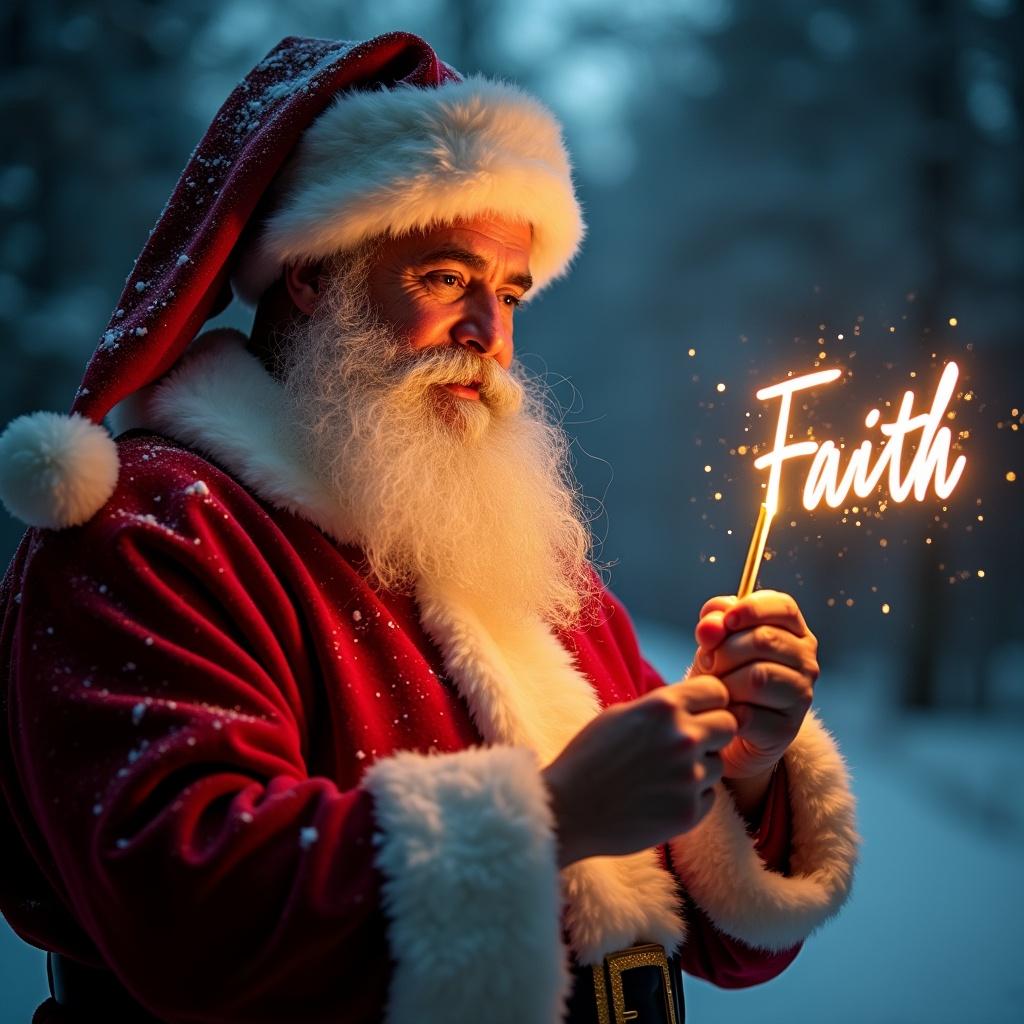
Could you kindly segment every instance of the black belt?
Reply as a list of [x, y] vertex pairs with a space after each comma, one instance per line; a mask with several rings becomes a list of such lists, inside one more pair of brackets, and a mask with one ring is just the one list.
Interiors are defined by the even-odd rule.
[[69, 1012], [71, 1020], [92, 1021], [116, 1021], [121, 1024], [158, 1024], [158, 1019], [149, 1014], [127, 991], [111, 971], [91, 967], [57, 953], [47, 952], [47, 972], [51, 996], [58, 1005]]
[[682, 973], [678, 957], [668, 957], [662, 945], [646, 944], [608, 954], [598, 967], [573, 967], [574, 984], [564, 1024], [684, 1024], [685, 1010], [682, 987]]

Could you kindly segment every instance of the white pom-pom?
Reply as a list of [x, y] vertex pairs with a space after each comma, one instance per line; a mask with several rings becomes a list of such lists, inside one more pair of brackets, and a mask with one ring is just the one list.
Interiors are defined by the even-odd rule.
[[82, 524], [91, 518], [109, 499], [117, 483], [119, 464], [116, 443], [103, 427], [77, 413], [70, 415], [48, 412], [37, 412], [14, 419], [0, 437], [0, 500], [11, 514], [31, 526], [57, 529]]

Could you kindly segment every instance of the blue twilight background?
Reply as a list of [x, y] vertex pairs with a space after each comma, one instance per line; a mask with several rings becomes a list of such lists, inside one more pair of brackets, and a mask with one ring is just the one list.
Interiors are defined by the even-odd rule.
[[[769, 440], [774, 412], [753, 400], [756, 387], [821, 364], [851, 371], [798, 412], [794, 430], [859, 443], [864, 412], [913, 388], [928, 398], [946, 359], [962, 365], [953, 427], [968, 458], [967, 474], [950, 501], [805, 513], [791, 473], [761, 583], [795, 593], [823, 645], [819, 703], [849, 757], [861, 803], [865, 851], [855, 900], [778, 981], [738, 994], [689, 983], [690, 1018], [697, 1023], [756, 1013], [762, 1022], [1016, 1021], [1023, 996], [1020, 863], [1024, 845], [1024, 634], [1021, 433], [1024, 409], [1024, 11], [1019, 0], [805, 1], [801, 0], [566, 0], [377, 0], [372, 4], [120, 0], [9, 2], [0, 13], [0, 105], [7, 128], [0, 163], [0, 422], [35, 408], [65, 409], [131, 265], [196, 141], [238, 78], [285, 34], [364, 38], [395, 27], [423, 34], [457, 68], [514, 78], [544, 99], [563, 119], [589, 224], [589, 238], [572, 276], [520, 315], [517, 349], [560, 395], [584, 493], [592, 497], [599, 557], [638, 620], [650, 655], [671, 678], [687, 665], [694, 617], [706, 596], [734, 590], [760, 495], [752, 448]], [[24, 1021], [46, 985], [39, 955], [7, 932], [0, 947], [3, 1020]], [[21, 531], [0, 514], [0, 550], [9, 556]], [[246, 328], [250, 314], [233, 307], [224, 319]]]

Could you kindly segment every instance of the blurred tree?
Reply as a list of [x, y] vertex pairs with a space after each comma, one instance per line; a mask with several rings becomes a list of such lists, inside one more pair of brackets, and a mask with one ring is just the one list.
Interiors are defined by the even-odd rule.
[[[926, 251], [926, 271], [914, 305], [916, 325], [923, 357], [933, 342], [930, 333], [948, 307], [953, 279], [952, 229], [956, 163], [961, 148], [957, 146], [959, 114], [955, 70], [957, 58], [952, 14], [948, 0], [920, 0], [920, 29], [923, 41], [918, 62], [920, 81], [923, 144], [919, 148], [920, 172], [920, 233]], [[935, 568], [936, 563], [945, 564], [949, 546], [945, 533], [938, 532], [929, 548], [917, 548], [914, 570], [918, 583], [916, 590], [918, 612], [914, 631], [910, 635], [907, 667], [902, 676], [904, 683], [903, 703], [910, 708], [931, 708], [937, 703], [938, 667], [943, 655], [938, 639], [942, 634], [942, 624], [949, 610], [951, 589], [940, 584]]]
[[[981, 321], [987, 387], [976, 396], [978, 403], [997, 411], [1016, 397], [1005, 388], [1007, 380], [1019, 380], [1022, 363], [1015, 334], [1019, 329], [1020, 297], [1024, 288], [1023, 171], [1019, 145], [1020, 49], [1024, 19], [1014, 3], [980, 0], [973, 4], [952, 4], [945, 0], [922, 0], [919, 6], [923, 44], [918, 65], [922, 130], [918, 150], [920, 179], [919, 228], [929, 261], [913, 306], [923, 360], [937, 347], [936, 329], [947, 324], [953, 312]], [[939, 690], [944, 674], [956, 677], [945, 698], [983, 711], [989, 703], [993, 652], [1020, 634], [1023, 616], [1013, 573], [996, 573], [992, 583], [968, 600], [948, 583], [957, 581], [958, 541], [944, 529], [934, 531], [931, 546], [917, 549], [916, 565], [918, 612], [907, 654], [904, 701], [911, 708], [933, 707], [944, 699]], [[1008, 564], [1021, 565], [1019, 533], [996, 501], [989, 512], [990, 529], [1003, 538], [997, 558], [1016, 550], [1017, 558]], [[991, 422], [980, 421], [976, 437], [995, 440]], [[981, 462], [977, 468], [999, 486], [998, 468]], [[991, 504], [978, 497], [977, 508]], [[990, 545], [973, 547], [995, 553]]]

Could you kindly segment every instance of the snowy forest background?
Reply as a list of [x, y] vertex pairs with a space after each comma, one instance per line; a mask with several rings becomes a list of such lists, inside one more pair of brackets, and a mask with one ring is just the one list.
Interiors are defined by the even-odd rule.
[[[513, 78], [544, 99], [564, 120], [590, 233], [573, 275], [521, 314], [517, 350], [559, 393], [610, 581], [638, 619], [651, 656], [672, 679], [685, 669], [696, 611], [709, 595], [734, 591], [760, 497], [751, 446], [768, 441], [775, 417], [752, 392], [793, 372], [838, 364], [853, 374], [820, 393], [811, 415], [817, 436], [861, 440], [865, 410], [915, 387], [924, 402], [948, 358], [962, 366], [954, 427], [969, 465], [950, 501], [805, 513], [791, 485], [761, 573], [762, 585], [795, 593], [822, 645], [821, 707], [850, 759], [861, 800], [865, 855], [855, 902], [778, 981], [744, 994], [689, 985], [691, 1018], [699, 1023], [748, 1008], [768, 1021], [1011, 1020], [1019, 1012], [1024, 800], [1016, 783], [1024, 770], [1024, 631], [1021, 433], [1024, 420], [1024, 11], [1019, 0], [775, 0], [564, 0], [376, 0], [372, 3], [114, 0], [10, 2], [0, 12], [0, 104], [6, 128], [0, 167], [0, 423], [35, 408], [66, 409], [133, 262], [196, 141], [238, 79], [285, 34], [364, 38], [397, 27], [422, 34], [456, 68]], [[36, 954], [11, 937], [2, 950], [5, 991], [23, 993], [26, 1007], [45, 989]], [[9, 557], [21, 530], [3, 515], [0, 548]], [[251, 314], [235, 305], [220, 320], [246, 328]]]

